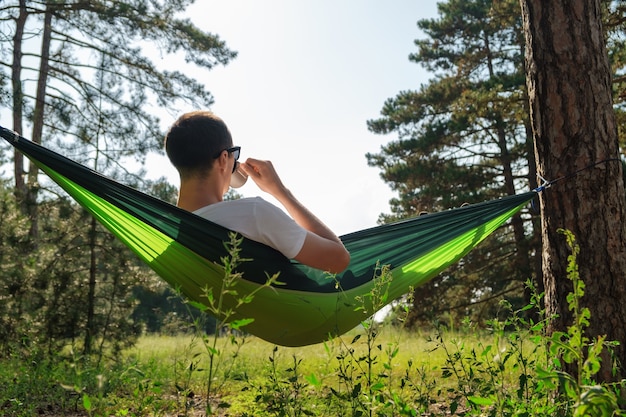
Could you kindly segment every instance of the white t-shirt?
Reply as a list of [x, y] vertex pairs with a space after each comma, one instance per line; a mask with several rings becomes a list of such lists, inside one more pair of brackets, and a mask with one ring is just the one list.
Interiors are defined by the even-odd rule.
[[215, 223], [239, 233], [245, 237], [267, 245], [279, 251], [288, 258], [292, 259], [299, 253], [303, 246], [307, 231], [299, 225], [281, 209], [259, 197], [224, 201], [209, 205], [194, 211], [194, 213]]

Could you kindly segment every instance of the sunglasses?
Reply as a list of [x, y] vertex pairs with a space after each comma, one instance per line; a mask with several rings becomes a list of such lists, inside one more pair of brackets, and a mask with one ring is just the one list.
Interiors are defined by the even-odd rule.
[[224, 151], [228, 152], [229, 154], [233, 153], [235, 163], [234, 163], [232, 172], [234, 173], [237, 167], [237, 162], [240, 156], [241, 148], [240, 146], [233, 146], [235, 147], [228, 148], [221, 151], [213, 158], [218, 158], [222, 153]]

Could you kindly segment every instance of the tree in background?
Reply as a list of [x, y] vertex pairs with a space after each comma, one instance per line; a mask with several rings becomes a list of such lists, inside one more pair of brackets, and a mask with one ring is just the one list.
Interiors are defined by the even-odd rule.
[[626, 148], [626, 41], [624, 34], [626, 33], [626, 4], [609, 0], [602, 1], [604, 20], [603, 28], [605, 32], [607, 50], [613, 76], [612, 82], [613, 88], [613, 101], [621, 149]]
[[[32, 125], [31, 140], [59, 150], [69, 157], [132, 186], [146, 190], [149, 185], [169, 201], [173, 191], [162, 182], [146, 185], [141, 172], [128, 171], [128, 162], [138, 161], [140, 166], [149, 150], [162, 151], [162, 132], [155, 109], [162, 108], [173, 111], [182, 102], [198, 107], [211, 106], [213, 99], [203, 84], [181, 72], [184, 62], [209, 71], [216, 65], [225, 65], [236, 56], [216, 35], [203, 32], [187, 19], [177, 18], [194, 1], [182, 0], [110, 2], [98, 1], [81, 2], [59, 1], [43, 3], [20, 0], [0, 3], [0, 85], [2, 97], [13, 96], [12, 101], [0, 99], [0, 106], [9, 107], [13, 117], [13, 129], [23, 134], [26, 125]], [[13, 262], [20, 288], [9, 293], [12, 303], [7, 315], [24, 313], [23, 318], [32, 317], [31, 326], [21, 328], [17, 338], [54, 349], [55, 344], [71, 340], [88, 354], [108, 343], [108, 347], [121, 348], [138, 329], [129, 319], [135, 304], [132, 297], [133, 286], [153, 284], [154, 275], [139, 265], [135, 256], [76, 205], [57, 195], [57, 186], [39, 180], [38, 170], [32, 165], [26, 170], [22, 154], [16, 153], [14, 157], [15, 196], [22, 213], [28, 216], [29, 244]], [[157, 66], [149, 56], [169, 57]], [[44, 209], [47, 216], [38, 215]]]
[[23, 286], [24, 282], [30, 282], [30, 269], [23, 268], [16, 260], [23, 256], [23, 250], [28, 244], [28, 237], [27, 218], [19, 212], [7, 186], [7, 180], [0, 179], [0, 262], [1, 267], [0, 292], [0, 344], [0, 357], [3, 357], [11, 351], [11, 344], [20, 340], [22, 336], [32, 324], [29, 313], [29, 306], [24, 304], [30, 301], [26, 294], [29, 290], [29, 286]]
[[592, 312], [587, 337], [607, 336], [608, 340], [621, 342], [615, 353], [621, 365], [614, 376], [610, 358], [605, 355], [599, 375], [604, 382], [626, 377], [623, 366], [626, 362], [626, 210], [626, 199], [619, 152], [617, 127], [612, 98], [611, 68], [609, 64], [602, 22], [601, 0], [573, 0], [568, 2], [535, 0], [521, 0], [526, 42], [526, 66], [533, 132], [536, 150], [538, 171], [543, 177], [551, 179], [568, 177], [541, 194], [543, 257], [546, 311], [553, 316], [551, 330], [565, 331], [572, 322], [567, 297], [572, 290], [567, 274], [569, 249], [558, 229], [567, 229], [575, 235], [580, 248], [578, 258], [580, 278], [586, 283], [586, 293], [581, 303]]
[[[367, 155], [369, 165], [382, 169], [381, 176], [399, 195], [390, 202], [393, 215], [380, 217], [382, 222], [413, 216], [423, 211], [431, 212], [496, 198], [535, 188], [536, 183], [523, 68], [523, 41], [518, 1], [512, 0], [493, 2], [489, 0], [452, 0], [438, 4], [439, 18], [418, 21], [418, 26], [429, 38], [415, 41], [419, 51], [410, 56], [410, 60], [423, 66], [436, 76], [417, 91], [404, 91], [385, 102], [380, 119], [368, 121], [368, 127], [373, 132], [382, 134], [397, 133], [399, 138], [382, 147], [380, 153]], [[412, 319], [427, 318], [429, 312], [439, 316], [443, 310], [456, 307], [455, 317], [468, 315], [470, 304], [483, 301], [482, 305], [471, 310], [476, 314], [482, 312], [488, 317], [493, 316], [498, 300], [505, 296], [518, 305], [523, 302], [524, 281], [531, 278], [540, 281], [540, 270], [533, 256], [539, 249], [537, 220], [527, 211], [514, 217], [512, 225], [497, 232], [486, 242], [467, 256], [462, 262], [446, 271], [441, 278], [421, 287], [415, 294]]]
[[[236, 56], [217, 36], [202, 31], [186, 19], [176, 18], [193, 2], [189, 0], [138, 1], [118, 2], [91, 1], [87, 2], [59, 1], [45, 3], [20, 0], [12, 2], [3, 2], [0, 8], [0, 30], [2, 47], [0, 57], [0, 79], [8, 78], [6, 72], [10, 70], [13, 123], [13, 130], [23, 134], [26, 122], [32, 124], [32, 134], [24, 135], [41, 144], [45, 132], [46, 140], [57, 139], [91, 143], [97, 132], [100, 139], [110, 144], [105, 153], [101, 147], [101, 155], [119, 163], [125, 156], [140, 159], [150, 150], [161, 149], [161, 135], [158, 117], [154, 117], [155, 106], [167, 108], [185, 100], [200, 108], [212, 104], [212, 97], [203, 84], [179, 71], [180, 65], [173, 65], [174, 70], [159, 69], [143, 50], [148, 49], [175, 61], [191, 63], [201, 68], [210, 69], [215, 65], [226, 64]], [[31, 236], [37, 237], [37, 195], [38, 173], [36, 168], [30, 167], [26, 183], [23, 157], [16, 152], [14, 175], [18, 201], [31, 218]]]

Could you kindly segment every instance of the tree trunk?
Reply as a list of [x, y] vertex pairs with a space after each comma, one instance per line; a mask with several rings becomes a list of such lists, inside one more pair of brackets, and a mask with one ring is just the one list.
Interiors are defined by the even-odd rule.
[[[42, 144], [45, 109], [46, 86], [49, 72], [49, 60], [51, 39], [52, 23], [52, 11], [47, 7], [44, 18], [44, 28], [42, 36], [42, 43], [40, 59], [39, 77], [38, 78], [35, 105], [33, 115], [33, 130], [31, 140], [36, 143]], [[29, 235], [34, 245], [37, 245], [39, 238], [38, 205], [37, 200], [39, 188], [38, 181], [38, 175], [39, 171], [37, 166], [31, 163], [29, 167], [28, 180], [28, 191], [26, 197], [26, 201], [30, 223], [30, 230]]]
[[[545, 292], [541, 258], [540, 254], [542, 241], [541, 234], [541, 220], [536, 210], [531, 210], [532, 234], [527, 242], [527, 247], [529, 252], [535, 249], [536, 253], [532, 258], [533, 265], [531, 265], [534, 290], [535, 294], [541, 294]], [[534, 145], [531, 121], [529, 116], [524, 119], [524, 126], [526, 137], [526, 144], [528, 159], [528, 181], [530, 189], [536, 189], [538, 186], [536, 157], [534, 151]], [[528, 91], [524, 92], [524, 108], [525, 114], [530, 115]], [[524, 295], [525, 302], [529, 304], [533, 295], [533, 291], [525, 286]], [[536, 321], [540, 319], [538, 310], [528, 311], [528, 315]]]
[[90, 263], [87, 302], [87, 318], [84, 341], [83, 354], [88, 355], [91, 353], [92, 349], [93, 337], [96, 333], [95, 328], [95, 309], [96, 297], [97, 271], [97, 262], [96, 245], [97, 227], [95, 217], [92, 217], [90, 224], [89, 235], [89, 243]]
[[[16, 21], [15, 33], [13, 39], [12, 85], [13, 95], [13, 130], [19, 134], [23, 134], [23, 127], [22, 123], [23, 117], [23, 94], [21, 77], [22, 65], [22, 45], [25, 26], [28, 15], [26, 8], [26, 0], [20, 0], [19, 5], [20, 12]], [[27, 210], [25, 201], [27, 192], [24, 177], [24, 157], [16, 148], [14, 151], [14, 164], [15, 194], [17, 203], [23, 213], [26, 214]]]
[[[565, 296], [573, 290], [567, 276], [567, 257], [570, 251], [559, 228], [567, 229], [574, 233], [580, 246], [578, 260], [580, 277], [587, 284], [582, 306], [590, 308], [591, 318], [586, 336], [607, 335], [607, 339], [621, 342], [616, 352], [617, 359], [626, 365], [626, 256], [625, 195], [618, 146], [618, 140], [611, 91], [611, 76], [602, 28], [600, 0], [574, 0], [566, 1], [520, 0], [526, 41], [526, 72], [538, 174], [549, 180], [566, 177], [540, 194], [542, 216], [543, 264], [546, 310], [548, 315], [559, 315], [551, 323], [550, 330], [565, 331], [572, 321]], [[611, 374], [611, 363], [605, 355], [597, 382], [622, 379], [626, 374], [620, 369], [614, 378]]]

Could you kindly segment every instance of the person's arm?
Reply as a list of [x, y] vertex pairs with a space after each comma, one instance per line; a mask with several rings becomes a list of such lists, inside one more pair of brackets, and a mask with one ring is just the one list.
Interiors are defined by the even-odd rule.
[[291, 217], [303, 228], [309, 232], [306, 237], [302, 248], [294, 259], [305, 265], [333, 273], [342, 272], [350, 262], [350, 255], [339, 238], [320, 220], [296, 199], [294, 195], [283, 184], [270, 161], [262, 161], [250, 158], [245, 163], [241, 164], [243, 171], [254, 180], [261, 190], [273, 196], [283, 205]]

